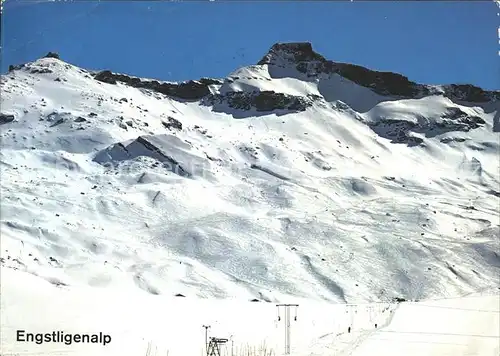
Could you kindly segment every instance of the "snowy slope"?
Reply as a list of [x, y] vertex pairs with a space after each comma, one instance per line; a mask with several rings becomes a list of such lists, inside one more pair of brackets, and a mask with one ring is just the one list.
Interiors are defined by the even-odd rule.
[[[25, 272], [4, 269], [2, 274], [1, 323], [0, 343], [3, 355], [70, 356], [169, 356], [202, 355], [205, 337], [203, 325], [209, 325], [209, 337], [227, 338], [228, 342], [222, 347], [223, 356], [259, 356], [282, 355], [285, 349], [284, 340], [285, 330], [284, 309], [269, 303], [253, 303], [242, 301], [198, 300], [147, 295], [132, 291], [126, 295], [110, 290], [96, 290], [90, 287], [75, 288], [64, 290]], [[500, 297], [477, 294], [461, 298], [401, 304], [378, 303], [354, 305], [311, 302], [295, 298], [290, 300], [299, 303], [298, 309], [291, 308], [290, 337], [290, 356], [384, 356], [388, 355], [433, 356], [495, 356], [499, 354], [500, 326]], [[103, 333], [111, 338], [107, 344], [70, 343], [45, 341], [41, 343], [16, 341], [17, 331], [24, 331], [19, 340], [26, 340], [28, 334], [63, 332], [67, 339], [71, 335]]]
[[353, 356], [373, 355], [444, 356], [467, 355], [498, 355], [500, 351], [500, 297], [496, 296], [477, 296], [421, 303], [402, 304], [388, 326], [377, 332], [372, 332], [363, 344], [352, 352]]
[[1, 225], [1, 268], [14, 268], [67, 288], [93, 287], [128, 292], [138, 289], [153, 294], [193, 297], [253, 299], [285, 302], [289, 296], [332, 302], [390, 301], [394, 298], [418, 299], [451, 296], [499, 287], [500, 248], [498, 242], [500, 181], [498, 92], [488, 93], [465, 87], [406, 85], [399, 96], [383, 75], [372, 85], [358, 80], [356, 68], [325, 61], [320, 55], [288, 55], [298, 48], [294, 45], [278, 45], [256, 66], [241, 68], [222, 79], [177, 84], [85, 70], [55, 58], [43, 58], [16, 68], [2, 76]]

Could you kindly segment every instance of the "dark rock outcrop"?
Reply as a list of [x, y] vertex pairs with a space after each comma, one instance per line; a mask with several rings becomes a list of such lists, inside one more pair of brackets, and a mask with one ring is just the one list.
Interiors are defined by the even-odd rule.
[[457, 142], [460, 143], [467, 141], [467, 139], [462, 137], [444, 137], [440, 139], [441, 144], [442, 143], [446, 143], [445, 144]]
[[168, 116], [167, 121], [162, 121], [163, 126], [168, 129], [173, 129], [182, 130], [183, 126], [182, 123], [178, 120]]
[[147, 89], [169, 96], [187, 100], [199, 100], [210, 94], [209, 85], [218, 82], [214, 80], [213, 81], [206, 79], [199, 81], [190, 81], [179, 83], [173, 83], [161, 82], [154, 80], [143, 80], [137, 77], [133, 77], [126, 75], [113, 73], [108, 70], [97, 73], [94, 77], [95, 79], [104, 83], [113, 84], [120, 82], [133, 87]]
[[445, 129], [448, 131], [461, 131], [466, 132], [480, 127], [485, 124], [485, 121], [481, 118], [477, 116], [471, 116], [456, 107], [447, 108], [447, 112], [441, 117], [442, 121], [437, 124], [439, 128]]
[[360, 85], [371, 89], [378, 94], [386, 96], [398, 96], [411, 98], [428, 95], [430, 94], [430, 90], [424, 86], [411, 81], [406, 77], [400, 74], [388, 72], [380, 72], [371, 70], [357, 65], [341, 63], [337, 63], [335, 72], [347, 79]]
[[49, 52], [43, 57], [46, 58], [51, 58], [60, 59], [60, 57], [58, 53], [53, 52]]
[[466, 102], [479, 103], [491, 101], [500, 101], [500, 91], [486, 91], [480, 88], [473, 85], [467, 84], [452, 84], [443, 86], [444, 92], [444, 96], [449, 98], [454, 101], [462, 101]]
[[368, 125], [379, 135], [385, 138], [390, 139], [392, 143], [403, 143], [410, 144], [410, 133], [417, 125], [412, 122], [404, 120], [390, 120], [382, 119], [375, 123]]
[[30, 73], [35, 74], [49, 74], [54, 72], [51, 69], [43, 67], [34, 67], [29, 70]]
[[311, 43], [305, 42], [300, 42], [296, 43], [277, 43], [273, 45], [268, 53], [257, 63], [258, 65], [271, 64], [278, 64], [280, 59], [298, 64], [304, 62], [311, 62], [316, 61], [320, 63], [323, 63], [327, 61], [324, 57], [314, 51]]
[[312, 96], [307, 97], [295, 96], [281, 93], [277, 93], [273, 91], [264, 91], [242, 92], [229, 92], [223, 95], [221, 94], [215, 94], [207, 97], [203, 103], [206, 105], [227, 104], [230, 108], [247, 111], [254, 109], [259, 112], [270, 112], [276, 110], [287, 110], [295, 112], [304, 111], [313, 104], [314, 100], [318, 100], [318, 97]]
[[11, 72], [16, 70], [20, 70], [24, 68], [25, 66], [25, 64], [20, 64], [18, 65], [9, 65], [8, 71]]
[[10, 114], [0, 114], [0, 124], [4, 124], [12, 122], [15, 120], [15, 116]]
[[[419, 137], [412, 135], [412, 133], [419, 133], [423, 134], [427, 137], [432, 137], [449, 132], [467, 132], [480, 127], [485, 124], [484, 120], [476, 116], [471, 116], [456, 107], [450, 107], [442, 117], [435, 119], [428, 119], [420, 116], [417, 123], [405, 120], [387, 119], [383, 118], [374, 123], [367, 123], [373, 130], [382, 137], [390, 139], [394, 143], [405, 143], [409, 145], [417, 145], [423, 143], [423, 140]], [[445, 143], [450, 142], [449, 138], [444, 141]], [[454, 141], [460, 142], [458, 139]]]
[[[31, 68], [31, 69], [30, 70], [31, 73], [36, 74], [44, 74], [53, 72], [46, 68], [41, 69], [37, 68], [32, 68], [31, 67], [33, 66], [33, 63], [22, 63], [24, 64], [14, 65], [9, 65], [8, 69], [9, 73], [15, 70], [20, 70], [25, 68]], [[60, 60], [60, 55], [54, 52], [49, 52], [44, 56], [41, 58], [54, 58]]]
[[199, 82], [204, 85], [221, 85], [225, 82], [223, 81], [218, 79], [208, 78], [202, 78], [198, 80], [200, 81]]

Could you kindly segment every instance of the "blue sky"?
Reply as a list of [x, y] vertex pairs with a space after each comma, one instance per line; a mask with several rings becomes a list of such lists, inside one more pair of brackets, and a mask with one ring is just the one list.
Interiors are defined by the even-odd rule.
[[445, 1], [385, 2], [379, 1], [351, 2], [243, 1], [207, 2], [87, 1], [47, 2], [7, 0], [4, 6], [2, 37], [3, 50], [1, 69], [4, 73], [9, 65], [32, 61], [50, 51], [59, 52], [63, 60], [85, 68], [110, 70], [139, 76], [173, 81], [195, 79], [202, 77], [223, 77], [239, 67], [257, 62], [275, 42], [300, 41], [311, 41], [315, 50], [329, 59], [362, 65], [372, 69], [398, 72], [415, 81], [431, 84], [470, 83], [488, 89], [500, 89], [500, 48], [497, 29], [500, 24], [499, 10], [493, 1]]

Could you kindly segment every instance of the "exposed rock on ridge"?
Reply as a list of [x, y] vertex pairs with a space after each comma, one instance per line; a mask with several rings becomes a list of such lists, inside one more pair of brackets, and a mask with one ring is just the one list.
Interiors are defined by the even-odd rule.
[[449, 132], [467, 132], [480, 127], [485, 124], [484, 120], [477, 116], [470, 116], [461, 110], [453, 107], [448, 109], [448, 111], [436, 122], [420, 116], [418, 122], [413, 122], [405, 120], [385, 119], [383, 118], [378, 121], [373, 123], [369, 122], [367, 123], [371, 128], [375, 132], [382, 137], [389, 139], [394, 143], [405, 143], [411, 146], [417, 145], [423, 143], [423, 139], [414, 134], [422, 134], [426, 137], [432, 137]]
[[486, 91], [478, 87], [468, 84], [454, 84], [442, 86], [442, 92], [434, 87], [413, 82], [403, 75], [395, 73], [374, 71], [358, 65], [334, 62], [326, 59], [314, 51], [310, 43], [278, 43], [272, 46], [270, 50], [258, 63], [260, 65], [281, 66], [285, 64], [291, 64], [295, 66], [296, 70], [310, 77], [316, 77], [321, 74], [338, 74], [352, 81], [357, 84], [371, 89], [381, 95], [392, 95], [407, 98], [414, 98], [437, 94], [441, 94], [453, 101], [462, 101], [478, 103], [493, 101], [500, 101], [500, 91]]
[[[358, 65], [335, 62], [327, 59], [313, 50], [311, 43], [302, 42], [300, 43], [277, 43], [272, 46], [269, 51], [257, 64], [279, 67], [291, 67], [310, 78], [316, 78], [321, 75], [337, 74], [359, 85], [370, 89], [376, 93], [385, 96], [393, 96], [401, 98], [419, 98], [431, 95], [442, 95], [455, 102], [483, 103], [500, 101], [500, 91], [488, 91], [469, 84], [454, 84], [438, 86], [433, 86], [417, 83], [398, 73], [374, 71]], [[108, 70], [104, 70], [93, 74], [96, 80], [111, 84], [121, 82], [132, 87], [148, 89], [174, 98], [197, 101], [208, 97], [207, 101], [220, 102], [223, 98], [218, 94], [212, 94], [211, 85], [223, 85], [223, 80], [204, 78], [197, 80], [191, 80], [179, 83], [165, 82], [114, 73]], [[261, 96], [249, 95], [255, 98], [255, 102], [249, 103], [250, 97], [244, 93], [235, 92], [235, 94], [226, 94], [226, 100], [233, 107], [242, 108], [252, 106], [258, 111], [268, 111], [268, 107], [274, 107], [269, 102], [270, 93], [262, 92]], [[47, 74], [52, 72], [50, 66], [36, 66], [28, 64], [14, 65], [9, 66], [9, 71], [20, 70], [29, 70], [33, 73]], [[290, 102], [291, 107], [295, 106], [287, 95], [274, 93], [275, 108], [286, 108], [285, 101]], [[57, 53], [49, 52], [43, 58], [61, 59]], [[303, 108], [303, 103], [297, 105]]]
[[163, 83], [153, 80], [143, 80], [139, 78], [115, 73], [108, 70], [99, 72], [95, 75], [94, 79], [110, 84], [115, 84], [119, 82], [138, 88], [142, 88], [149, 89], [170, 96], [188, 100], [199, 100], [204, 98], [203, 103], [209, 105], [227, 103], [229, 107], [242, 110], [247, 110], [254, 109], [261, 112], [277, 110], [303, 111], [310, 107], [316, 98], [299, 97], [271, 91], [251, 92], [230, 92], [224, 95], [220, 94], [211, 94], [209, 87], [211, 85], [219, 85], [223, 82], [215, 79], [203, 78], [198, 81], [191, 81], [180, 83]]
[[161, 82], [154, 80], [142, 80], [141, 78], [120, 74], [113, 73], [108, 70], [97, 73], [94, 77], [96, 80], [110, 84], [116, 84], [117, 82], [121, 82], [130, 86], [137, 88], [149, 89], [169, 96], [187, 100], [198, 100], [210, 94], [209, 85], [223, 83], [217, 80], [204, 78], [198, 81], [190, 81], [179, 83], [171, 83]]
[[250, 92], [229, 92], [224, 95], [220, 94], [215, 94], [208, 97], [204, 100], [204, 105], [210, 105], [226, 103], [231, 108], [242, 110], [249, 110], [254, 109], [260, 112], [268, 112], [276, 110], [304, 111], [313, 104], [314, 101], [320, 98], [311, 96], [307, 97], [289, 95], [272, 91]]

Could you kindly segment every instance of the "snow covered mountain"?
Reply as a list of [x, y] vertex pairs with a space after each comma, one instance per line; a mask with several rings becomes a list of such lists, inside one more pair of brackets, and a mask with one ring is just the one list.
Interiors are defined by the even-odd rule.
[[499, 235], [500, 163], [499, 159], [500, 91], [489, 92], [470, 85], [431, 86], [414, 83], [399, 74], [376, 72], [359, 66], [329, 61], [314, 51], [309, 43], [275, 44], [257, 65], [240, 68], [224, 78], [171, 83], [105, 71], [89, 71], [64, 62], [55, 53], [31, 63], [15, 66], [1, 78], [1, 266], [28, 272], [62, 287], [90, 286], [125, 291], [139, 288], [153, 294], [276, 301], [290, 297], [339, 302], [388, 301], [399, 298], [420, 299], [499, 289], [500, 256]]

